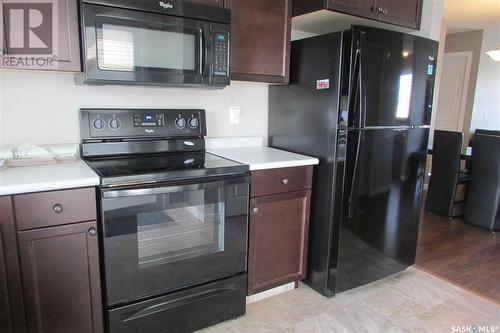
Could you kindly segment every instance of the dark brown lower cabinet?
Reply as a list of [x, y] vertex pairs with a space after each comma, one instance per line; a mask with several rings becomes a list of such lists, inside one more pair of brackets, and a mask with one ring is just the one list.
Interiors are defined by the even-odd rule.
[[0, 332], [11, 333], [9, 332], [21, 333], [26, 331], [24, 310], [21, 281], [16, 239], [16, 234], [12, 204], [12, 198], [9, 196], [0, 196]]
[[54, 333], [61, 332], [102, 332], [102, 318], [100, 284], [98, 250], [95, 221], [91, 221], [18, 232], [18, 244], [20, 255], [23, 288], [28, 332], [49, 332]]
[[263, 196], [250, 199], [250, 220], [249, 269], [248, 282], [248, 295], [305, 278], [310, 208], [310, 190], [297, 191]]

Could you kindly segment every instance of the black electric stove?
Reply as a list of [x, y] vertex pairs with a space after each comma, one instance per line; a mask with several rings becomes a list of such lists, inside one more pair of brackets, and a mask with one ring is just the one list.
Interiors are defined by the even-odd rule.
[[99, 227], [100, 255], [103, 266], [103, 296], [105, 300], [106, 329], [110, 332], [189, 332], [245, 314], [248, 224], [249, 174], [248, 166], [205, 152], [205, 110], [157, 109], [82, 109], [80, 113], [82, 140], [80, 148], [82, 157], [101, 179], [99, 190], [100, 220]]
[[127, 156], [115, 158], [99, 158], [87, 159], [87, 164], [101, 177], [101, 185], [110, 187], [131, 184], [168, 182], [173, 181], [186, 180], [203, 177], [217, 177], [243, 174], [248, 172], [248, 166], [205, 152], [200, 152], [182, 153], [177, 153], [135, 156], [131, 157]]

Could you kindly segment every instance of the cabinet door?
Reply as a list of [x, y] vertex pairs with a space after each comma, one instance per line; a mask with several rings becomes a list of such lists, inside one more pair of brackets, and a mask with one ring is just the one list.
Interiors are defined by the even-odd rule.
[[212, 6], [223, 7], [224, 7], [224, 1], [222, 0], [185, 0], [183, 1], [195, 3]]
[[305, 279], [308, 237], [310, 204], [310, 190], [259, 197], [251, 199], [250, 228], [248, 291], [249, 295], [287, 283]]
[[26, 332], [20, 272], [19, 269], [15, 229], [12, 205], [12, 201], [10, 196], [2, 196], [0, 199], [0, 332]]
[[101, 301], [100, 284], [96, 222], [92, 221], [61, 226], [18, 232], [18, 237], [28, 332], [99, 332], [103, 331]]
[[381, 21], [394, 24], [416, 29], [420, 28], [421, 13], [422, 5], [422, 0], [380, 0], [380, 7], [382, 11], [380, 18]]
[[327, 2], [328, 9], [352, 15], [373, 19], [379, 19], [379, 14], [377, 10], [377, 2], [380, 0], [328, 0], [328, 4]]
[[253, 81], [277, 83], [288, 83], [289, 75], [289, 65], [292, 0], [226, 0], [226, 7], [232, 10], [231, 43], [231, 58], [230, 62], [231, 74], [231, 79], [236, 80]]
[[[4, 23], [3, 29], [5, 36], [5, 45], [4, 54], [0, 62], [0, 68], [64, 71], [72, 71], [77, 72], [81, 71], [77, 0], [61, 0], [48, 3], [39, 3], [4, 1], [3, 6]], [[31, 15], [38, 15], [32, 19], [37, 20], [40, 14], [42, 18], [42, 22], [38, 28], [28, 29], [18, 22], [26, 22], [19, 18], [21, 14], [31, 19]], [[29, 32], [31, 38], [27, 38]]]

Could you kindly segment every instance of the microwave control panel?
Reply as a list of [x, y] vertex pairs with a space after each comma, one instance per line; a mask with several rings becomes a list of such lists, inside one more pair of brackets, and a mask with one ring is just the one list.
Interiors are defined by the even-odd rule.
[[214, 39], [214, 75], [228, 76], [229, 64], [229, 37], [228, 33], [224, 32], [215, 32]]

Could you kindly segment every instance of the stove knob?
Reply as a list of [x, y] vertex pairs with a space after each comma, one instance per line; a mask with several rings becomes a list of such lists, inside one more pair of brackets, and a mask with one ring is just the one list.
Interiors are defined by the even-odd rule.
[[186, 122], [185, 118], [181, 117], [180, 117], [175, 120], [175, 125], [178, 129], [182, 129], [185, 128], [186, 124]]
[[93, 121], [93, 127], [98, 130], [103, 129], [105, 125], [105, 122], [100, 118], [98, 118]]
[[109, 124], [112, 129], [116, 129], [115, 130], [120, 128], [121, 124], [120, 120], [118, 119], [120, 118], [114, 118], [110, 120], [110, 124]]
[[188, 124], [191, 129], [196, 129], [199, 125], [199, 120], [196, 118], [192, 118], [189, 120], [189, 124]]

